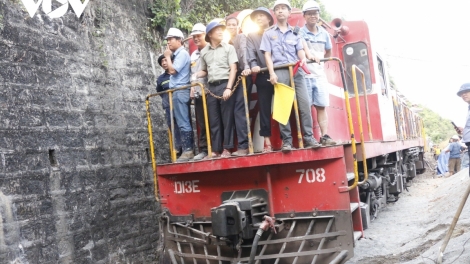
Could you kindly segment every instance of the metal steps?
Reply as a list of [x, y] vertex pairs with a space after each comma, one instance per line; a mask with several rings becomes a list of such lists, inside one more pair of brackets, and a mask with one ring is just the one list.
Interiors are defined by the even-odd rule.
[[355, 241], [359, 240], [362, 236], [362, 232], [360, 231], [354, 231], [354, 235], [353, 233], [354, 239]]
[[352, 214], [356, 209], [358, 209], [359, 205], [359, 203], [350, 203], [350, 209]]
[[347, 179], [349, 181], [354, 179], [355, 178], [355, 174], [353, 173], [346, 173]]

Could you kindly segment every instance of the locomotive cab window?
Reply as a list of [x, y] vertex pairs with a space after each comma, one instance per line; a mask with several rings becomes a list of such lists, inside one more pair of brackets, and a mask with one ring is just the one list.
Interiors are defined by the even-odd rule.
[[385, 96], [388, 96], [388, 92], [387, 85], [386, 86], [387, 80], [385, 74], [384, 67], [382, 59], [378, 56], [377, 57], [378, 70], [379, 76], [379, 80], [377, 80], [379, 86], [381, 90], [381, 94]]
[[[352, 75], [352, 65], [358, 66], [360, 70], [364, 72], [367, 93], [371, 93], [372, 89], [370, 71], [369, 56], [367, 46], [364, 42], [358, 42], [356, 43], [348, 44], [343, 47], [343, 57], [347, 75], [346, 78], [348, 92], [354, 96], [354, 89]], [[356, 74], [359, 94], [363, 94], [362, 79], [361, 75], [358, 71]]]

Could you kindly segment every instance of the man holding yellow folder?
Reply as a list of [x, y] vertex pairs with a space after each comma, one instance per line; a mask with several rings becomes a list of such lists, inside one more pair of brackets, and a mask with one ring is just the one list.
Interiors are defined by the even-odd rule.
[[[290, 82], [289, 69], [284, 69], [274, 70], [274, 66], [290, 63], [295, 63], [300, 59], [302, 65], [306, 63], [306, 56], [303, 47], [301, 38], [294, 32], [292, 27], [286, 22], [291, 12], [291, 8], [290, 3], [286, 0], [277, 0], [274, 4], [273, 9], [278, 23], [266, 30], [262, 38], [260, 50], [264, 52], [265, 57], [270, 76], [270, 82], [275, 86], [278, 82], [289, 86]], [[301, 124], [305, 148], [317, 147], [321, 146], [313, 137], [313, 129], [311, 111], [308, 95], [304, 79], [304, 72], [299, 71], [294, 75], [295, 91], [299, 108]], [[280, 123], [280, 131], [283, 142], [282, 151], [287, 152], [292, 149], [292, 138], [290, 125], [288, 121], [285, 125]], [[292, 108], [292, 101], [285, 100], [287, 106], [281, 111], [287, 111], [290, 115]]]

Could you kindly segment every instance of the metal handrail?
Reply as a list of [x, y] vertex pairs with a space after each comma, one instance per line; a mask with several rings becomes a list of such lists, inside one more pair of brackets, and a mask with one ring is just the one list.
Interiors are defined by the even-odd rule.
[[[358, 66], [354, 65], [352, 67], [352, 77], [356, 82], [356, 70], [360, 72], [361, 74], [362, 80], [362, 84], [364, 95], [363, 94], [365, 105], [365, 106], [367, 121], [368, 126], [369, 140], [373, 140], [373, 137], [371, 129], [371, 124], [369, 110], [367, 92], [366, 88], [365, 75], [364, 73]], [[357, 89], [357, 83], [355, 83], [355, 89]], [[358, 102], [358, 99], [355, 100]]]
[[247, 94], [246, 81], [246, 76], [242, 76], [242, 83], [244, 99], [245, 111], [247, 127], [248, 144], [249, 154], [253, 154], [254, 153], [253, 146], [251, 129], [249, 115], [248, 98]]
[[392, 96], [394, 111], [395, 122], [397, 135], [398, 139], [402, 140], [403, 138], [402, 128], [400, 120], [400, 115], [398, 103], [396, 98]]
[[148, 128], [152, 167], [153, 172], [154, 176], [154, 187], [155, 197], [157, 201], [159, 201], [158, 188], [157, 165], [154, 151], [153, 134], [151, 117], [150, 112], [150, 98], [160, 95], [168, 93], [169, 94], [171, 129], [170, 138], [169, 140], [171, 145], [170, 152], [171, 158], [173, 162], [176, 160], [176, 152], [174, 148], [174, 127], [173, 110], [172, 95], [175, 91], [187, 89], [194, 86], [199, 86], [203, 88], [201, 89], [202, 93], [203, 107], [205, 121], [208, 152], [209, 155], [212, 155], [212, 151], [211, 146], [209, 125], [207, 111], [205, 91], [202, 84], [198, 82], [195, 82], [188, 85], [183, 86], [152, 94], [146, 95], [146, 108], [147, 116]]
[[[294, 97], [294, 102], [293, 102], [295, 118], [296, 119], [297, 133], [299, 148], [303, 148], [303, 142], [301, 133], [300, 122], [300, 118], [298, 108], [298, 103], [296, 95]], [[289, 66], [289, 73], [291, 85], [295, 92], [295, 85], [293, 73], [293, 66]]]
[[[358, 168], [357, 163], [356, 151], [355, 140], [356, 139], [352, 140], [352, 145], [354, 160], [354, 170], [355, 176], [354, 183], [348, 187], [348, 190], [351, 190], [355, 188], [359, 185], [363, 185], [368, 180], [367, 159], [363, 132], [362, 123], [362, 119], [360, 107], [359, 96], [357, 85], [356, 69], [361, 73], [363, 82], [364, 96], [366, 104], [366, 112], [368, 112], [367, 101], [367, 96], [365, 82], [365, 75], [356, 65], [352, 65], [352, 72], [353, 82], [355, 97], [357, 113], [361, 143], [362, 155], [363, 161], [362, 159], [364, 174], [364, 181], [359, 182]], [[354, 129], [352, 125], [352, 117], [350, 118], [351, 113], [349, 113], [348, 116], [352, 133], [354, 136]], [[350, 111], [349, 99], [348, 96], [345, 100], [349, 111]], [[368, 120], [369, 130], [371, 136], [370, 120]]]
[[[151, 160], [154, 177], [155, 196], [158, 202], [159, 201], [158, 194], [157, 165], [154, 150], [152, 123], [150, 113], [150, 98], [163, 94], [168, 93], [169, 95], [171, 122], [170, 144], [172, 145], [170, 152], [171, 154], [172, 161], [176, 161], [176, 153], [174, 147], [174, 128], [172, 94], [175, 91], [187, 89], [194, 86], [204, 87], [201, 83], [196, 82], [184, 86], [157, 93], [146, 95], [146, 106], [148, 125], [148, 131], [149, 135]], [[349, 96], [346, 86], [345, 75], [342, 62], [339, 58], [333, 57], [320, 59], [320, 62], [337, 61], [340, 69], [341, 79], [345, 93], [345, 98], [348, 110], [348, 117], [350, 124], [351, 138], [354, 143], [354, 131], [351, 127], [352, 121], [350, 114], [350, 109], [348, 100]], [[246, 76], [242, 76], [242, 81], [245, 105], [246, 118], [247, 122], [249, 146], [249, 153], [253, 155], [253, 145], [251, 137], [251, 130], [249, 118], [249, 111], [247, 99], [246, 80]], [[210, 135], [210, 131], [207, 114], [207, 107], [206, 102], [205, 89], [201, 89], [202, 93], [203, 105], [205, 121], [208, 150], [209, 157], [212, 153]], [[296, 97], [294, 97], [294, 108], [296, 119], [299, 143], [299, 147], [303, 147], [298, 108]], [[290, 63], [276, 66], [272, 69], [281, 69], [288, 68], [290, 75], [291, 85], [295, 90], [295, 84], [293, 80], [293, 71], [292, 67], [296, 65], [296, 63]], [[261, 73], [269, 70], [267, 67], [259, 69]], [[310, 60], [306, 63], [317, 63], [314, 61]], [[356, 169], [356, 182], [358, 181], [357, 174], [357, 168]], [[353, 157], [355, 161], [356, 159], [354, 150]], [[355, 144], [352, 145], [355, 151]], [[355, 165], [357, 167], [357, 161]]]

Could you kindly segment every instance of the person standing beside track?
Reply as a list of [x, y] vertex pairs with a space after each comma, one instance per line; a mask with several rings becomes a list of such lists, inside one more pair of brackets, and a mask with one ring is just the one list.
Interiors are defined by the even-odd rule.
[[[168, 72], [170, 75], [170, 89], [172, 89], [187, 85], [190, 83], [190, 58], [189, 53], [185, 50], [182, 42], [184, 37], [182, 32], [178, 29], [174, 28], [170, 28], [167, 34], [166, 39], [168, 44], [164, 54], [168, 64]], [[190, 118], [189, 104], [190, 104], [190, 89], [184, 89], [173, 92], [174, 115], [176, 122], [180, 130], [181, 140], [183, 151], [177, 162], [183, 162], [188, 161], [194, 157], [193, 148], [193, 133]], [[172, 63], [171, 59], [172, 53], [174, 56], [174, 60]]]
[[258, 32], [249, 33], [247, 37], [247, 50], [248, 62], [251, 68], [252, 73], [255, 74], [255, 81], [258, 97], [259, 108], [260, 128], [259, 135], [264, 137], [264, 144], [263, 153], [267, 153], [272, 151], [271, 140], [270, 142], [271, 132], [271, 117], [272, 99], [274, 92], [274, 88], [269, 79], [269, 71], [260, 72], [260, 69], [267, 67], [265, 58], [263, 53], [260, 49], [263, 34], [266, 29], [274, 24], [274, 20], [269, 10], [264, 7], [259, 7], [250, 14], [250, 19], [259, 26]]
[[[208, 152], [206, 130], [203, 103], [201, 87], [197, 86], [193, 86], [191, 89], [191, 93], [190, 97], [194, 99], [195, 107], [195, 112], [197, 119], [197, 123], [199, 127], [200, 133], [198, 138], [200, 151], [195, 157], [194, 155], [193, 161], [201, 160], [206, 157]], [[199, 71], [200, 67], [200, 54], [202, 49], [207, 46], [207, 42], [205, 40], [205, 35], [206, 27], [202, 23], [198, 23], [194, 25], [190, 34], [192, 37], [193, 41], [197, 48], [191, 55], [191, 74], [194, 74]], [[207, 77], [203, 77], [198, 79], [197, 81], [207, 87]]]
[[[291, 4], [286, 0], [278, 0], [273, 4], [273, 9], [278, 23], [266, 30], [263, 35], [260, 50], [264, 52], [267, 68], [268, 66], [270, 77], [270, 82], [274, 85], [279, 82], [291, 86], [289, 69], [282, 69], [274, 70], [275, 66], [291, 63], [296, 63], [300, 58], [300, 67], [306, 63], [306, 58], [301, 39], [288, 23], [287, 20], [291, 13]], [[295, 85], [295, 94], [297, 98], [300, 115], [300, 121], [303, 134], [305, 148], [317, 147], [320, 145], [313, 137], [313, 133], [311, 109], [304, 78], [305, 73], [300, 69], [293, 78]], [[289, 122], [285, 125], [280, 124], [280, 131], [283, 143], [281, 151], [286, 152], [291, 151], [292, 147], [292, 136]], [[290, 109], [285, 111], [292, 111]]]
[[[157, 79], [156, 84], [156, 88], [157, 92], [161, 92], [165, 91], [169, 89], [170, 76], [171, 76], [168, 72], [168, 65], [166, 59], [164, 55], [160, 55], [158, 59], [158, 64], [166, 71], [160, 75]], [[170, 110], [169, 97], [168, 93], [166, 93], [161, 95], [162, 101], [162, 106], [165, 112], [165, 116], [168, 126], [171, 130], [171, 119]], [[178, 126], [174, 126], [174, 139], [176, 150], [176, 152], [181, 154], [181, 145], [180, 132]]]
[[448, 145], [446, 152], [450, 152], [449, 161], [449, 170], [450, 176], [459, 171], [460, 171], [461, 163], [460, 155], [462, 148], [462, 147], [459, 142], [459, 138], [456, 134], [451, 138], [452, 142], [449, 146]]
[[[242, 82], [240, 82], [233, 95], [234, 99], [234, 120], [238, 143], [237, 151], [232, 153], [233, 156], [246, 156], [248, 153], [248, 129], [246, 119], [245, 105]], [[246, 76], [252, 74], [247, 60], [247, 42], [246, 37], [243, 33], [239, 34], [238, 19], [234, 17], [229, 17], [225, 20], [226, 26], [226, 30], [230, 33], [231, 37], [229, 44], [233, 45], [236, 51], [238, 59], [238, 71], [236, 77], [237, 79], [239, 75]], [[246, 78], [247, 97], [247, 102], [250, 102], [249, 97], [251, 93], [251, 88], [252, 84], [251, 77]]]
[[210, 44], [201, 50], [201, 64], [200, 71], [192, 76], [192, 80], [208, 76], [209, 90], [214, 96], [222, 97], [222, 101], [210, 94], [207, 98], [207, 104], [209, 115], [209, 120], [211, 133], [212, 151], [212, 157], [205, 158], [228, 157], [232, 156], [229, 149], [233, 148], [234, 133], [233, 129], [234, 117], [234, 99], [231, 95], [237, 71], [237, 65], [238, 59], [235, 49], [232, 45], [222, 42], [225, 25], [215, 21], [207, 24], [205, 40]]
[[[328, 116], [325, 108], [329, 105], [329, 93], [327, 85], [328, 83], [324, 69], [323, 63], [309, 63], [308, 67], [310, 74], [306, 75], [305, 80], [310, 101], [310, 104], [316, 108], [317, 118], [321, 133], [320, 143], [325, 146], [335, 145], [337, 143], [327, 134], [328, 124]], [[306, 22], [305, 26], [300, 29], [300, 35], [305, 40], [308, 47], [306, 54], [308, 58], [314, 57], [316, 62], [319, 59], [331, 57], [331, 50], [332, 46], [329, 33], [318, 24], [320, 16], [320, 7], [317, 2], [310, 0], [304, 4], [302, 9], [304, 18]]]
[[[468, 150], [470, 146], [470, 83], [464, 83], [460, 88], [457, 94], [460, 97], [468, 104], [469, 104], [468, 109], [466, 122], [464, 128], [460, 127], [456, 127], [456, 131], [463, 136], [462, 140], [466, 145]], [[468, 151], [469, 156], [470, 158], [470, 151]], [[470, 175], [470, 169], [469, 171], [469, 177]]]

